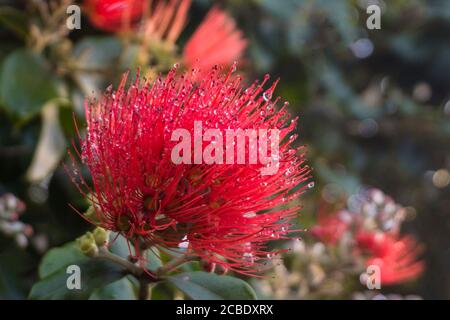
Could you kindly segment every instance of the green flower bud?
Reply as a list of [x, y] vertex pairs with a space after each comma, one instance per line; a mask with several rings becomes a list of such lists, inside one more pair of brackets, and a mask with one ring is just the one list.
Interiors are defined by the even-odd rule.
[[110, 231], [102, 228], [101, 227], [97, 227], [93, 232], [93, 237], [94, 235], [95, 242], [99, 247], [107, 245], [109, 240]]
[[78, 248], [79, 248], [81, 252], [87, 256], [92, 257], [96, 256], [98, 252], [98, 248], [93, 234], [91, 232], [87, 232], [86, 234], [81, 237], [77, 239]]

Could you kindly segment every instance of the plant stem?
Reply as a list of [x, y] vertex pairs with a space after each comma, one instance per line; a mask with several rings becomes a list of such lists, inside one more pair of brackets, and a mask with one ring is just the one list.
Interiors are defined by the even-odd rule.
[[145, 270], [139, 266], [131, 262], [130, 261], [112, 253], [104, 247], [100, 247], [96, 258], [107, 260], [115, 263], [124, 267], [128, 272], [134, 276], [140, 281], [144, 281], [148, 284], [152, 282], [156, 282], [160, 280], [157, 276], [150, 272]]
[[105, 247], [100, 247], [98, 252], [95, 258], [107, 260], [117, 264], [123, 267], [131, 274], [137, 278], [139, 282], [138, 300], [149, 300], [150, 296], [151, 283], [161, 280], [160, 278], [147, 271], [135, 264], [126, 259], [112, 253]]
[[156, 274], [151, 273], [145, 270], [139, 266], [126, 259], [112, 253], [105, 247], [100, 247], [97, 253], [94, 258], [107, 260], [117, 264], [125, 268], [129, 274], [131, 274], [137, 278], [139, 282], [138, 300], [146, 300], [150, 298], [150, 289], [151, 283], [159, 281], [167, 274], [183, 264], [192, 261], [196, 259], [196, 257], [184, 256], [172, 260], [165, 265], [161, 267], [157, 270]]
[[107, 260], [113, 262], [122, 266], [126, 269], [132, 274], [137, 277], [140, 278], [143, 273], [143, 269], [127, 260], [123, 258], [112, 253], [105, 248], [104, 247], [100, 247], [97, 255], [96, 258]]
[[146, 279], [142, 279], [142, 277], [139, 282], [139, 288], [138, 299], [141, 300], [147, 300], [149, 299], [150, 289], [150, 284]]
[[157, 270], [157, 275], [163, 275], [168, 273], [172, 271], [183, 264], [188, 262], [193, 261], [197, 258], [196, 257], [182, 256], [182, 257], [175, 259], [172, 260]]

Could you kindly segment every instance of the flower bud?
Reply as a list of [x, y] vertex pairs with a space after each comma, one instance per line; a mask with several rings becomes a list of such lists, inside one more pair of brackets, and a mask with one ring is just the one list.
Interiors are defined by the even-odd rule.
[[81, 252], [87, 256], [92, 257], [96, 256], [98, 252], [98, 248], [93, 234], [91, 232], [87, 232], [86, 234], [76, 240], [79, 248]]
[[110, 231], [107, 230], [100, 227], [98, 227], [93, 231], [93, 235], [95, 240], [96, 245], [100, 247], [102, 246], [106, 246], [108, 244]]

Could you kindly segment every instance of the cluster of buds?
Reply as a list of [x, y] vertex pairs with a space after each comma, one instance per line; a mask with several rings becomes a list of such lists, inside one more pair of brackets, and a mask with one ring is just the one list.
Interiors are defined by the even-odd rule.
[[381, 191], [376, 189], [368, 189], [350, 197], [346, 208], [332, 214], [319, 212], [318, 224], [310, 230], [309, 234], [318, 241], [313, 242], [308, 239], [301, 241], [293, 241], [288, 245], [293, 249], [291, 254], [282, 261], [277, 261], [275, 268], [275, 280], [265, 280], [259, 285], [261, 292], [267, 296], [283, 299], [314, 298], [328, 297], [351, 298], [348, 288], [344, 283], [356, 283], [358, 278], [361, 283], [361, 290], [365, 288], [369, 276], [366, 272], [366, 267], [373, 266], [378, 267], [380, 271], [380, 286], [398, 284], [411, 280], [419, 276], [424, 267], [423, 262], [416, 259], [423, 249], [411, 236], [400, 236], [400, 228], [406, 216], [406, 208], [399, 205]]
[[90, 258], [106, 260], [123, 267], [126, 272], [135, 276], [141, 280], [144, 277], [150, 276], [151, 281], [155, 280], [154, 275], [150, 271], [145, 271], [142, 265], [138, 265], [137, 261], [133, 255], [129, 255], [127, 259], [109, 250], [114, 240], [115, 241], [118, 237], [120, 235], [112, 236], [110, 231], [101, 227], [97, 227], [91, 232], [87, 232], [76, 240], [76, 244], [81, 253]]
[[93, 257], [97, 256], [99, 251], [99, 247], [107, 247], [109, 240], [110, 231], [104, 229], [100, 227], [96, 227], [93, 232], [88, 232], [83, 235], [77, 239], [77, 243], [78, 247], [82, 253], [89, 257]]
[[19, 220], [20, 215], [25, 211], [25, 204], [19, 199], [12, 194], [6, 193], [0, 197], [0, 232], [6, 236], [14, 238], [14, 239], [19, 247], [24, 248], [28, 246], [29, 240], [33, 233], [33, 228], [28, 224], [26, 224]]

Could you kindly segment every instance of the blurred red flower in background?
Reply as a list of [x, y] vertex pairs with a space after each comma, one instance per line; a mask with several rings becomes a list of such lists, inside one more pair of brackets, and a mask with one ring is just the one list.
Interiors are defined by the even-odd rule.
[[225, 12], [216, 7], [209, 11], [206, 17], [187, 42], [183, 52], [184, 62], [188, 68], [198, 68], [206, 71], [215, 65], [230, 65], [235, 61], [240, 59], [247, 45], [247, 41], [243, 36], [241, 31], [237, 28], [234, 20]]
[[318, 221], [318, 225], [314, 226], [311, 230], [311, 234], [319, 239], [324, 243], [329, 244], [336, 244], [348, 227], [346, 223], [337, 216], [331, 216]]
[[363, 231], [358, 233], [356, 239], [358, 247], [364, 252], [368, 253], [369, 257], [366, 261], [366, 266], [375, 265], [379, 267], [381, 272], [381, 283], [386, 285], [400, 283], [415, 278], [422, 273], [424, 266], [422, 261], [418, 261], [417, 256], [421, 253], [422, 249], [413, 238], [406, 236], [401, 238], [393, 234], [385, 233], [365, 232]]
[[[322, 204], [319, 209], [318, 214], [317, 224], [311, 228], [311, 235], [318, 239], [322, 242], [326, 244], [333, 245], [337, 243], [341, 238], [345, 231], [346, 232], [349, 226], [349, 221], [344, 219], [344, 215], [339, 212], [333, 212], [332, 209], [327, 206]], [[328, 212], [332, 212], [331, 214]]]
[[141, 19], [145, 8], [148, 4], [148, 0], [84, 0], [84, 6], [91, 22], [94, 26], [105, 31], [112, 32], [126, 31], [128, 29]]
[[166, 1], [160, 1], [153, 5], [153, 1], [150, 1], [150, 5], [149, 7], [151, 10], [144, 24], [144, 29], [145, 41], [152, 39], [166, 42], [172, 44], [174, 44], [185, 26], [187, 18], [187, 14], [191, 5], [191, 0], [170, 0]]
[[[116, 91], [109, 90], [101, 101], [86, 103], [87, 135], [79, 155], [90, 170], [94, 188], [88, 187], [81, 175], [77, 175], [79, 188], [92, 202], [100, 226], [121, 233], [136, 245], [140, 241], [166, 248], [186, 249], [189, 255], [198, 257], [212, 269], [218, 265], [224, 270], [232, 270], [247, 274], [254, 274], [264, 267], [264, 262], [280, 251], [272, 251], [266, 247], [266, 242], [287, 237], [291, 224], [291, 219], [297, 215], [300, 206], [297, 202], [290, 207], [284, 206], [305, 190], [303, 183], [309, 176], [309, 168], [304, 165], [303, 149], [292, 145], [297, 136], [292, 134], [298, 120], [290, 118], [286, 103], [280, 108], [276, 108], [279, 98], [272, 101], [271, 97], [275, 88], [276, 82], [267, 89], [262, 88], [268, 80], [268, 75], [260, 85], [256, 83], [245, 90], [240, 86], [241, 78], [232, 76], [231, 71], [225, 76], [217, 67], [197, 82], [197, 75], [190, 73], [176, 77], [176, 70], [172, 70], [165, 79], [159, 78], [153, 83], [140, 83], [139, 78], [129, 88], [125, 88], [126, 76]], [[280, 131], [279, 168], [274, 175], [262, 175], [260, 171], [264, 164], [174, 164], [171, 158], [171, 151], [177, 143], [171, 140], [172, 131], [181, 128], [193, 132], [194, 121], [203, 121], [205, 128], [228, 129], [243, 129], [276, 128]]]
[[[100, 29], [111, 32], [126, 31], [144, 18], [142, 31], [144, 48], [151, 40], [174, 45], [187, 22], [187, 14], [191, 4], [191, 0], [172, 0], [155, 2], [151, 0], [85, 0], [85, 9], [93, 25]], [[215, 65], [222, 65], [229, 66], [241, 58], [247, 45], [247, 41], [240, 30], [236, 26], [235, 22], [232, 17], [218, 7], [214, 7], [208, 13], [186, 44], [182, 53], [184, 65], [190, 69], [194, 68], [207, 71]]]
[[423, 248], [410, 236], [400, 237], [400, 227], [406, 216], [406, 209], [398, 204], [390, 197], [384, 194], [381, 190], [371, 188], [364, 190], [352, 197], [353, 201], [344, 209], [337, 211], [325, 204], [321, 204], [318, 211], [317, 225], [311, 228], [311, 235], [327, 245], [339, 245], [349, 248], [352, 256], [358, 260], [363, 260], [366, 266], [375, 265], [380, 268], [382, 284], [394, 284], [410, 280], [420, 275], [424, 268], [423, 262], [417, 259]]

